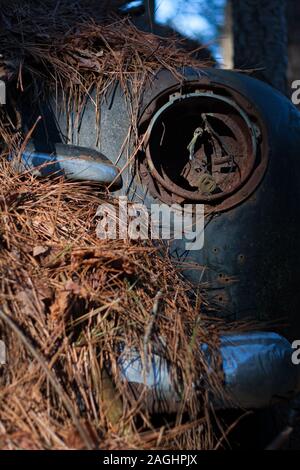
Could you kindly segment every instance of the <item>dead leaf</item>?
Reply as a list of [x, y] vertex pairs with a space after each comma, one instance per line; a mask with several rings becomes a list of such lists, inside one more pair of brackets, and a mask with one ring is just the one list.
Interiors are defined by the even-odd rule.
[[56, 293], [55, 300], [53, 304], [51, 305], [50, 310], [50, 314], [51, 320], [56, 321], [62, 318], [66, 313], [69, 306], [69, 299], [70, 291], [60, 291]]
[[46, 246], [38, 245], [33, 248], [33, 256], [36, 257], [47, 252], [48, 251], [48, 247]]

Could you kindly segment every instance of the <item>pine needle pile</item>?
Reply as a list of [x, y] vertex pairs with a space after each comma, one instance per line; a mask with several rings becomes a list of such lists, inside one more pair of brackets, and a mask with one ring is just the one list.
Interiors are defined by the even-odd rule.
[[[0, 62], [1, 77], [10, 83], [11, 109], [1, 107], [0, 130], [3, 153], [0, 164], [1, 187], [0, 192], [0, 337], [6, 345], [7, 363], [0, 366], [0, 449], [45, 449], [88, 448], [123, 449], [127, 448], [188, 449], [206, 449], [215, 447], [216, 439], [210, 422], [214, 415], [210, 393], [221, 393], [222, 374], [218, 364], [219, 335], [224, 326], [220, 321], [205, 318], [200, 314], [201, 300], [198, 294], [176, 271], [163, 248], [146, 243], [123, 240], [100, 240], [96, 235], [97, 219], [95, 215], [99, 204], [112, 198], [93, 186], [71, 182], [58, 178], [39, 180], [30, 174], [16, 175], [7, 161], [7, 154], [14, 148], [21, 151], [25, 136], [13, 96], [20, 95], [35, 84], [63, 91], [71, 102], [82, 100], [95, 86], [100, 100], [116, 81], [127, 91], [139, 93], [145, 83], [159, 68], [167, 68], [177, 75], [180, 66], [202, 66], [173, 42], [139, 31], [126, 19], [114, 16], [123, 2], [61, 1], [10, 2], [1, 9]], [[124, 345], [139, 352], [143, 361], [156, 350], [168, 361], [175, 389], [180, 391], [181, 402], [176, 413], [162, 413], [154, 419], [143, 391], [139, 397], [133, 395], [121, 376], [118, 361]], [[211, 351], [211, 369], [199, 348], [200, 343], [206, 343]]]

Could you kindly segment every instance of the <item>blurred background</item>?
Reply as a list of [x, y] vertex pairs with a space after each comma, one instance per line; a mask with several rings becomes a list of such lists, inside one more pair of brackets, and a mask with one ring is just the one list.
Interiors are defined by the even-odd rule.
[[196, 49], [200, 45], [205, 46], [207, 54], [201, 52], [200, 59], [212, 58], [216, 67], [251, 70], [253, 75], [269, 83], [290, 97], [292, 93], [291, 83], [296, 80], [300, 80], [300, 0], [135, 0], [128, 3], [125, 7], [127, 11], [138, 12], [133, 15], [135, 23], [142, 29], [149, 30], [164, 37], [175, 33], [179, 36], [186, 39], [186, 47], [190, 50]]

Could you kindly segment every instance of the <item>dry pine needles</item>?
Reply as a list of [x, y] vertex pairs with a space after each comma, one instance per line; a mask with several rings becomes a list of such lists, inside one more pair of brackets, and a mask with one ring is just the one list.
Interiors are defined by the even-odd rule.
[[[24, 140], [20, 118], [12, 105], [12, 115], [2, 108], [0, 124], [3, 153], [0, 168], [1, 185], [0, 196], [0, 262], [1, 266], [0, 303], [0, 333], [7, 346], [7, 365], [0, 366], [0, 448], [14, 449], [119, 448], [139, 448], [208, 449], [216, 444], [210, 420], [213, 411], [208, 390], [220, 392], [222, 375], [209, 371], [197, 344], [202, 342], [208, 344], [212, 352], [217, 349], [222, 323], [203, 318], [200, 314], [201, 299], [173, 267], [166, 253], [148, 243], [98, 239], [96, 235], [96, 211], [100, 201], [111, 196], [99, 193], [95, 187], [65, 181], [59, 178], [39, 180], [28, 174], [16, 175], [5, 159], [13, 147], [19, 149]], [[1, 74], [19, 94], [24, 92], [28, 83], [41, 83], [46, 87], [58, 88], [68, 94], [70, 100], [80, 99], [95, 86], [100, 98], [117, 80], [126, 91], [128, 86], [138, 94], [146, 80], [162, 66], [178, 75], [178, 68], [187, 65], [199, 66], [189, 54], [177, 48], [175, 43], [137, 30], [128, 20], [110, 16], [124, 1], [104, 2], [102, 11], [98, 2], [75, 1], [71, 8], [69, 2], [36, 2], [24, 1], [7, 3], [1, 12]], [[145, 392], [139, 397], [134, 396], [119, 375], [118, 358], [124, 344], [139, 351], [143, 358], [157, 348], [170, 363], [174, 384], [181, 392], [181, 406], [173, 416], [161, 415], [155, 425], [147, 407]]]

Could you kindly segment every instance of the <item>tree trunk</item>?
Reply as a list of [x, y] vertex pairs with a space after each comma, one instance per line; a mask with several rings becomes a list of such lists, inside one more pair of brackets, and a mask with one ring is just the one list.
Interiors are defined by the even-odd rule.
[[287, 89], [287, 65], [288, 61], [287, 44], [286, 9], [286, 4], [285, 0], [232, 0], [233, 27], [234, 41], [234, 67], [241, 69], [260, 69], [255, 72], [255, 76], [267, 82], [285, 94]]

